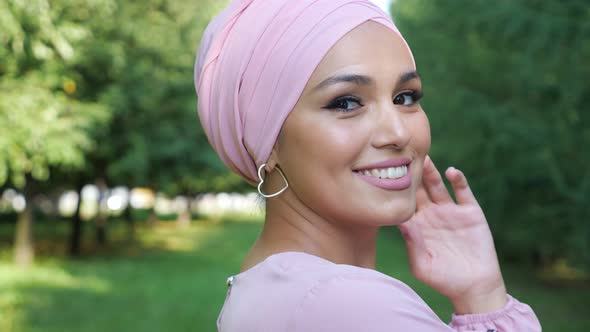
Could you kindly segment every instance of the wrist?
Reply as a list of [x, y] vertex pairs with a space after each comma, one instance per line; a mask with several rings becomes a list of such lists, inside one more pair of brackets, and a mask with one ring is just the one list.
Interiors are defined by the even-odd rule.
[[480, 293], [476, 292], [470, 294], [466, 294], [460, 297], [451, 300], [454, 308], [455, 314], [459, 315], [464, 314], [473, 314], [490, 312], [502, 309], [508, 301], [507, 291], [505, 286], [502, 282], [502, 284], [492, 290], [492, 291]]

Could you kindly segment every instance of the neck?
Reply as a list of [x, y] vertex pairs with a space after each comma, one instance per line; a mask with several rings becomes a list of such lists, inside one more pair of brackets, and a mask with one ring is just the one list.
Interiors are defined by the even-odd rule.
[[274, 253], [289, 251], [300, 251], [320, 257], [338, 264], [348, 264], [366, 268], [375, 269], [376, 245], [378, 227], [363, 225], [345, 225], [333, 220], [328, 220], [319, 216], [299, 201], [294, 198], [291, 191], [287, 191], [281, 196], [267, 200], [265, 224], [259, 237], [249, 253], [242, 270], [246, 269]]

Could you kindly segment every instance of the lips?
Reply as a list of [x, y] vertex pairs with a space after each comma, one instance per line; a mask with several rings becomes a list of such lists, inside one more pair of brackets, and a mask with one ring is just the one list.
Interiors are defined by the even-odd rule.
[[[412, 182], [411, 173], [411, 169], [410, 169], [412, 160], [408, 158], [401, 158], [397, 159], [393, 159], [357, 168], [352, 172], [357, 176], [364, 181], [376, 187], [390, 191], [394, 190], [397, 191], [404, 190], [410, 187]], [[369, 175], [366, 175], [367, 172], [376, 172], [374, 171], [395, 167], [399, 167], [402, 166], [407, 166], [407, 172], [403, 177], [397, 178], [382, 178]]]

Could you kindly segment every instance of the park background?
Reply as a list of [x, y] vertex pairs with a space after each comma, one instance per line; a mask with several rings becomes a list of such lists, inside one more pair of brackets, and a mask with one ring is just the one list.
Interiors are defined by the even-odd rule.
[[[143, 0], [0, 0], [0, 331], [212, 331], [227, 290], [224, 279], [238, 271], [241, 261], [261, 228], [264, 208], [247, 184], [225, 169], [210, 147], [198, 121], [193, 81], [193, 64], [200, 37], [208, 21], [228, 3], [220, 0]], [[545, 1], [532, 0], [494, 1], [395, 0], [389, 9], [413, 51], [426, 93], [422, 104], [432, 124], [432, 156], [441, 170], [452, 165], [464, 170], [487, 216], [495, 241], [509, 293], [532, 306], [546, 331], [587, 331], [590, 327], [590, 185], [589, 124], [590, 84], [590, 2], [583, 0]], [[411, 285], [446, 323], [453, 309], [447, 300], [411, 277], [401, 236], [395, 228], [383, 228], [378, 241], [378, 269]]]

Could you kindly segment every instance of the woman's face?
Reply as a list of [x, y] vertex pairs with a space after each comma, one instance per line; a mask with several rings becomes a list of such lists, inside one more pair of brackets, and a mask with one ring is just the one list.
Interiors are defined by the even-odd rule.
[[302, 203], [323, 218], [333, 222], [353, 224], [387, 225], [398, 224], [408, 219], [415, 211], [416, 190], [421, 180], [424, 159], [430, 147], [430, 130], [428, 120], [418, 101], [421, 94], [421, 82], [415, 71], [411, 57], [399, 36], [376, 22], [366, 22], [350, 32], [331, 48], [311, 76], [297, 104], [284, 123], [272, 155], [289, 180], [290, 189]]

